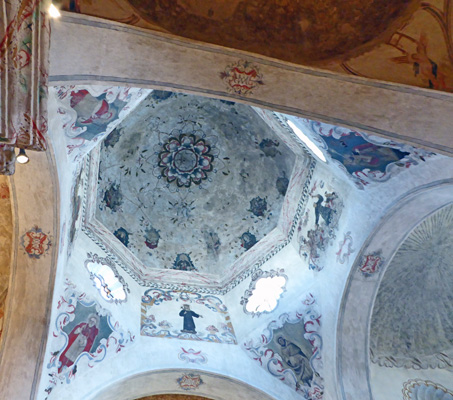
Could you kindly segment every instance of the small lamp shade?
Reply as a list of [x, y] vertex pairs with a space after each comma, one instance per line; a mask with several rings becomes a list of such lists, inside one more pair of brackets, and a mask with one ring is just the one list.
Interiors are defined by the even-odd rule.
[[25, 164], [29, 162], [29, 158], [26, 153], [25, 150], [26, 149], [20, 149], [19, 153], [16, 158], [16, 161], [21, 164]]

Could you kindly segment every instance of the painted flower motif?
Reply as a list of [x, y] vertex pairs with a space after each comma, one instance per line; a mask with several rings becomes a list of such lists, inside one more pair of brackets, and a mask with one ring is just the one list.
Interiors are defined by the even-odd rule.
[[112, 149], [119, 140], [121, 135], [121, 130], [117, 128], [116, 127], [104, 140], [104, 146], [107, 148], [112, 147]]
[[177, 379], [177, 383], [178, 383], [181, 389], [188, 391], [197, 389], [200, 385], [204, 383], [199, 374], [195, 374], [189, 373], [188, 374], [184, 374], [179, 378]]
[[154, 315], [152, 314], [148, 315], [146, 318], [146, 320], [149, 320], [151, 322], [155, 322], [156, 320]]
[[128, 247], [129, 241], [129, 233], [122, 227], [121, 227], [114, 232], [114, 236], [125, 246]]
[[47, 253], [52, 244], [48, 234], [45, 234], [38, 226], [34, 226], [33, 228], [24, 234], [21, 238], [21, 242], [24, 249], [27, 254], [31, 258], [39, 259], [43, 254]]
[[172, 269], [186, 271], [193, 271], [193, 270], [197, 271], [196, 267], [193, 264], [190, 258], [189, 254], [181, 253], [183, 254], [178, 254], [175, 261], [173, 266]]
[[259, 147], [262, 152], [268, 157], [270, 157], [274, 158], [277, 154], [281, 154], [281, 152], [276, 148], [279, 146], [279, 142], [271, 139], [264, 139], [259, 143]]
[[285, 196], [289, 185], [289, 180], [286, 176], [285, 171], [283, 171], [283, 176], [278, 177], [276, 181], [276, 187], [278, 192], [283, 196]]
[[144, 326], [148, 329], [157, 329], [157, 326], [148, 320], [146, 319], [145, 318], [144, 322], [146, 326]]
[[165, 329], [170, 329], [172, 326], [168, 321], [164, 320], [160, 322], [159, 323], [158, 325], [162, 328]]
[[373, 276], [374, 274], [378, 272], [383, 261], [381, 257], [380, 252], [374, 252], [374, 253], [367, 255], [366, 255], [362, 258], [361, 263], [359, 266], [359, 269], [366, 278]]
[[257, 242], [256, 236], [251, 233], [248, 231], [241, 235], [241, 246], [248, 250], [256, 244]]
[[165, 100], [171, 97], [174, 93], [169, 91], [155, 90], [154, 89], [151, 93], [151, 98], [154, 100]]
[[258, 196], [257, 196], [250, 201], [250, 207], [249, 211], [251, 211], [254, 215], [258, 217], [262, 217], [264, 216], [267, 209], [267, 202], [266, 198], [262, 198]]
[[161, 169], [162, 176], [170, 183], [174, 182], [179, 187], [189, 187], [193, 184], [198, 185], [208, 178], [207, 173], [213, 170], [213, 164], [214, 156], [210, 153], [211, 147], [207, 144], [205, 140], [194, 135], [181, 134], [178, 138], [172, 137], [164, 144], [163, 149], [158, 156], [159, 159], [158, 164]]
[[221, 323], [221, 329], [228, 333], [234, 334], [234, 333], [230, 327], [231, 326], [226, 325], [228, 324]]
[[114, 212], [118, 211], [123, 202], [123, 199], [119, 184], [112, 183], [109, 188], [105, 191], [103, 199], [103, 203]]
[[228, 91], [235, 94], [242, 95], [253, 94], [253, 89], [260, 85], [264, 85], [263, 77], [257, 65], [253, 63], [244, 60], [240, 60], [227, 66], [224, 71], [220, 72], [219, 76], [224, 82]]
[[153, 249], [157, 248], [161, 237], [159, 233], [159, 231], [152, 227], [151, 227], [147, 229], [146, 228], [144, 238], [145, 236], [145, 244], [148, 248]]
[[215, 334], [215, 333], [219, 332], [217, 328], [215, 326], [211, 325], [209, 326], [205, 329], [211, 333], [211, 334]]

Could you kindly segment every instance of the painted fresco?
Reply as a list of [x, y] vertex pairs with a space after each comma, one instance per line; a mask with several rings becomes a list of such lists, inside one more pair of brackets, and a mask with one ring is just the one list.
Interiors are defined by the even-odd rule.
[[340, 64], [332, 63], [328, 68], [354, 75], [423, 87], [440, 91], [453, 92], [453, 0], [431, 0], [421, 2], [408, 22], [400, 25], [384, 43], [371, 49], [361, 56], [352, 58]]
[[348, 55], [357, 53], [370, 46], [370, 42], [383, 41], [399, 26], [409, 19], [415, 0], [395, 0], [391, 2], [384, 0], [348, 0], [346, 5], [336, 0], [327, 0], [321, 3], [314, 0], [288, 2], [264, 0], [232, 0], [228, 1], [220, 0], [207, 2], [202, 0], [157, 0], [151, 3], [146, 0], [104, 0], [101, 6], [89, 0], [64, 0], [65, 9], [115, 20], [139, 26], [162, 30], [179, 36], [252, 52], [296, 63], [312, 64], [331, 59], [345, 59]]
[[99, 363], [119, 352], [134, 340], [134, 336], [128, 331], [123, 331], [114, 320], [109, 311], [103, 308], [96, 302], [88, 298], [85, 293], [79, 293], [74, 285], [70, 281], [65, 281], [65, 293], [59, 297], [57, 306], [58, 314], [53, 324], [49, 355], [49, 360], [47, 364], [47, 373], [50, 378], [46, 388], [47, 398], [51, 399], [53, 390], [57, 385], [65, 383], [70, 384], [81, 373], [87, 373]]
[[101, 148], [97, 182], [96, 219], [113, 234], [118, 241], [148, 268], [169, 269], [188, 272], [219, 273], [220, 269], [233, 264], [277, 226], [295, 161], [294, 155], [267, 124], [250, 107], [225, 101], [168, 92], [154, 91], [104, 141]]
[[302, 118], [293, 118], [303, 129], [304, 133], [308, 134], [318, 146], [327, 153], [331, 161], [353, 180], [354, 184], [360, 189], [377, 182], [384, 182], [408, 168], [424, 162], [435, 154], [426, 150], [395, 142], [390, 140], [340, 127]]
[[306, 400], [322, 400], [324, 391], [323, 380], [321, 376], [322, 360], [321, 356], [322, 340], [320, 333], [321, 323], [321, 318], [315, 298], [311, 294], [306, 297], [299, 309], [295, 312], [282, 314], [277, 320], [272, 321], [264, 332], [257, 338], [249, 340], [243, 344], [243, 348], [252, 359], [256, 361], [273, 376], [290, 386]]
[[[64, 0], [64, 9], [101, 17], [149, 29], [168, 32], [209, 43], [214, 43], [304, 65], [315, 65], [321, 68], [341, 73], [449, 92], [453, 91], [453, 0], [407, 1], [389, 2], [384, 0], [376, 2], [358, 1], [339, 2], [335, 0], [320, 3], [309, 0], [294, 2], [280, 3], [269, 1], [247, 2], [243, 0], [205, 2], [190, 2], [182, 0], [172, 2], [158, 1], [150, 8], [148, 0], [106, 0], [95, 2], [88, 0]], [[297, 15], [304, 15], [303, 20], [293, 18]], [[166, 10], [163, 14], [159, 7]]]
[[307, 203], [307, 211], [301, 220], [298, 227], [298, 243], [300, 256], [309, 262], [309, 269], [319, 271], [324, 268], [321, 261], [322, 255], [325, 251], [333, 242], [336, 237], [339, 221], [343, 208], [343, 203], [339, 195], [335, 192], [333, 187], [327, 186], [323, 180], [316, 180], [311, 187], [309, 199]]
[[67, 152], [71, 159], [78, 160], [86, 154], [103, 138], [112, 131], [149, 92], [149, 90], [125, 87], [114, 87], [79, 85], [55, 87], [52, 92], [57, 102], [57, 114], [60, 118], [59, 128], [64, 132], [67, 144]]
[[145, 336], [222, 343], [235, 344], [237, 343], [232, 323], [227, 308], [220, 298], [212, 295], [203, 295], [198, 293], [170, 290], [166, 291], [159, 289], [148, 289], [142, 297], [141, 314], [141, 335]]

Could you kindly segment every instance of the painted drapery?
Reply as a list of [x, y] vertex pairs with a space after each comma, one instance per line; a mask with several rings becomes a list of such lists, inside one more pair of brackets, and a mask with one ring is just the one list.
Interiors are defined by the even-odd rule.
[[50, 26], [47, 11], [51, 0], [22, 0], [20, 1], [5, 1], [0, 8], [0, 143], [0, 173], [10, 175], [14, 173], [14, 164], [15, 160], [14, 147], [42, 151], [46, 150], [47, 108], [48, 53], [50, 40]]

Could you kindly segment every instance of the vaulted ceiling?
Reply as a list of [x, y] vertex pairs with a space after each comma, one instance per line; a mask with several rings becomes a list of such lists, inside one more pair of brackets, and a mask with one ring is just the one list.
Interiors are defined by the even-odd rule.
[[295, 156], [272, 129], [248, 106], [192, 96], [154, 91], [103, 142], [98, 162], [99, 166], [95, 218], [112, 233], [110, 241], [117, 239], [125, 247], [143, 264], [145, 273], [150, 269], [169, 269], [198, 272], [213, 275], [220, 279], [230, 271], [237, 260], [276, 227], [281, 214], [284, 199], [295, 164]]
[[[4, 253], [0, 279], [0, 312], [6, 311], [9, 331], [2, 337], [0, 387], [10, 397], [22, 392], [39, 400], [68, 399], [177, 399], [394, 400], [429, 400], [452, 397], [452, 345], [451, 246], [453, 182], [453, 159], [409, 144], [401, 130], [417, 126], [418, 143], [430, 144], [430, 135], [449, 126], [452, 115], [435, 113], [451, 100], [453, 81], [452, 1], [341, 2], [285, 1], [182, 1], [71, 0], [61, 2], [68, 11], [111, 19], [138, 28], [67, 13], [58, 28], [61, 33], [72, 26], [103, 33], [93, 39], [102, 55], [118, 62], [116, 76], [100, 61], [91, 75], [86, 72], [78, 37], [68, 38], [68, 48], [79, 50], [80, 60], [62, 58], [61, 64], [79, 65], [81, 74], [53, 76], [60, 85], [49, 90], [49, 154], [32, 157], [29, 165], [20, 167], [9, 186], [0, 184], [1, 215], [12, 237], [12, 255]], [[300, 112], [299, 103], [320, 101], [325, 115], [337, 113], [328, 97], [338, 99], [337, 107], [352, 113], [371, 108], [370, 126], [345, 117], [336, 126], [318, 121], [316, 112]], [[262, 303], [277, 305], [273, 311], [247, 310], [247, 304], [262, 283], [277, 277], [280, 283], [278, 300], [261, 293]], [[141, 58], [154, 74], [165, 60], [169, 79], [145, 80], [128, 66]], [[135, 59], [124, 60], [109, 39], [134, 33]], [[183, 65], [204, 46], [209, 49], [196, 70]], [[406, 110], [418, 110], [406, 127], [395, 122]], [[268, 59], [259, 55], [340, 72], [335, 74]], [[419, 108], [408, 108], [401, 96], [419, 96]], [[413, 87], [347, 77], [344, 73], [406, 84]], [[338, 81], [337, 91], [322, 92], [328, 78]], [[361, 97], [371, 86], [378, 97], [363, 102]], [[280, 88], [283, 80], [296, 88], [294, 93]], [[40, 360], [32, 380], [30, 367], [34, 359]], [[5, 303], [2, 291], [7, 286], [12, 298]], [[317, 90], [309, 89], [308, 79], [317, 79]], [[359, 104], [342, 100], [347, 91]], [[0, 232], [3, 249], [11, 240]], [[391, 127], [380, 132], [376, 120]], [[143, 28], [166, 33], [150, 35]], [[385, 102], [395, 109], [383, 112]], [[386, 89], [393, 97], [380, 96]], [[317, 147], [319, 159], [309, 146]], [[48, 332], [42, 325], [49, 318]]]

